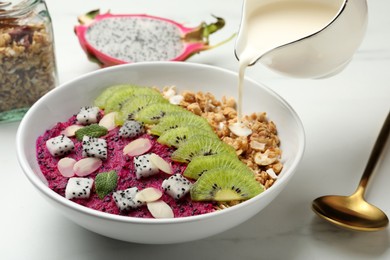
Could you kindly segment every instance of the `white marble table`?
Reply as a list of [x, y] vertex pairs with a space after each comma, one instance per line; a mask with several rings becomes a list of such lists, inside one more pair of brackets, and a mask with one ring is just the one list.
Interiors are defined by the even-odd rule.
[[[82, 228], [65, 218], [43, 199], [33, 188], [23, 174], [16, 161], [15, 134], [19, 123], [0, 124], [0, 163], [1, 167], [0, 190], [1, 206], [0, 225], [0, 259], [184, 259], [294, 259], [390, 259], [390, 228], [380, 232], [364, 233], [343, 230], [326, 223], [315, 216], [310, 207], [312, 199], [325, 194], [348, 194], [354, 191], [362, 172], [380, 127], [390, 107], [390, 2], [381, 0], [368, 0], [370, 16], [366, 37], [351, 63], [340, 75], [324, 80], [301, 80], [282, 77], [258, 65], [248, 70], [248, 76], [264, 83], [279, 93], [294, 107], [301, 118], [306, 129], [307, 143], [305, 156], [290, 185], [264, 211], [240, 226], [210, 238], [190, 243], [159, 246], [134, 244], [113, 240], [93, 233]], [[228, 20], [225, 28], [211, 39], [216, 42], [229, 36], [238, 29], [241, 6], [240, 0], [199, 0], [193, 1], [171, 0], [109, 0], [71, 0], [65, 1], [47, 0], [54, 24], [59, 74], [61, 83], [99, 68], [87, 60], [72, 31], [78, 15], [96, 8], [117, 13], [146, 13], [168, 17], [194, 25], [203, 19], [211, 20], [210, 14], [221, 16]], [[390, 151], [389, 145], [367, 195], [368, 200], [381, 208], [390, 216]], [[237, 71], [237, 63], [233, 54], [234, 41], [213, 50], [193, 57], [190, 62], [209, 64]]]

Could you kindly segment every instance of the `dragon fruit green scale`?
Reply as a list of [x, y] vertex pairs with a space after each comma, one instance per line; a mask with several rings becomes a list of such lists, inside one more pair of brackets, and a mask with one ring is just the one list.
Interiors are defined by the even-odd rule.
[[193, 28], [186, 27], [172, 20], [160, 17], [142, 14], [118, 14], [114, 15], [109, 13], [101, 14], [99, 10], [95, 10], [79, 17], [80, 25], [75, 26], [75, 32], [83, 49], [87, 54], [90, 60], [96, 62], [103, 67], [127, 63], [147, 61], [183, 61], [194, 54], [220, 45], [231, 39], [234, 35], [228, 39], [214, 46], [209, 46], [209, 35], [224, 27], [225, 22], [222, 18], [216, 17], [217, 21], [215, 23], [207, 24], [203, 22], [197, 27]]

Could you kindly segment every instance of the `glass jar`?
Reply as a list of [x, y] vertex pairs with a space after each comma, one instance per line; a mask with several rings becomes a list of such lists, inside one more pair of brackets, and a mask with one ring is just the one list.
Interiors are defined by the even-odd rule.
[[31, 105], [47, 92], [55, 87], [57, 83], [57, 74], [54, 49], [54, 39], [51, 20], [46, 4], [43, 0], [25, 0], [9, 1], [5, 2], [0, 0], [0, 123], [20, 120]]

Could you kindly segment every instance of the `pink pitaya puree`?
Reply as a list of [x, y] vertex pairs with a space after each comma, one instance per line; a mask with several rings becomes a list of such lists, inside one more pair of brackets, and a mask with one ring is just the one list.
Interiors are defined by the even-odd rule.
[[[85, 177], [94, 178], [99, 173], [114, 170], [118, 173], [118, 182], [116, 190], [123, 190], [132, 187], [136, 187], [140, 190], [149, 187], [153, 187], [162, 190], [161, 183], [171, 175], [161, 172], [153, 176], [137, 180], [135, 176], [135, 171], [133, 163], [133, 158], [127, 155], [123, 155], [123, 147], [134, 139], [118, 137], [119, 126], [101, 138], [106, 139], [108, 148], [107, 149], [108, 155], [106, 160], [104, 160], [102, 166], [96, 172]], [[48, 130], [36, 140], [37, 159], [43, 174], [46, 178], [51, 189], [60, 195], [64, 197], [68, 178], [61, 175], [57, 168], [57, 164], [60, 158], [54, 157], [50, 154], [46, 147], [46, 141], [51, 138], [60, 135], [63, 130], [68, 126], [76, 123], [76, 119], [73, 115], [68, 121], [57, 123], [52, 129]], [[93, 190], [89, 199], [74, 199], [73, 201], [81, 205], [104, 212], [120, 215], [135, 217], [152, 218], [146, 206], [139, 207], [138, 209], [127, 211], [120, 211], [116, 205], [112, 197], [112, 192], [101, 200]], [[189, 194], [180, 200], [176, 200], [164, 193], [161, 199], [169, 204], [173, 210], [175, 217], [184, 217], [208, 213], [214, 211], [214, 204], [206, 202], [196, 202], [191, 200]], [[142, 137], [151, 139], [153, 145], [150, 151], [159, 155], [171, 164], [174, 173], [183, 173], [186, 165], [171, 161], [170, 155], [174, 150], [156, 142], [156, 138], [145, 133]], [[78, 160], [82, 158], [82, 144], [74, 137], [70, 137], [75, 145], [74, 151], [66, 156]]]

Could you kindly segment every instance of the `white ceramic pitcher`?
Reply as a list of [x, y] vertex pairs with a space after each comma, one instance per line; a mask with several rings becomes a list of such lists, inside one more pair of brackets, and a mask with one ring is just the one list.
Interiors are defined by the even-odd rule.
[[271, 4], [286, 2], [290, 4], [296, 3], [305, 4], [311, 4], [315, 3], [329, 5], [336, 10], [334, 15], [325, 26], [305, 36], [277, 46], [263, 53], [249, 64], [252, 65], [258, 61], [275, 72], [291, 77], [306, 78], [319, 78], [331, 76], [341, 71], [349, 62], [361, 43], [363, 39], [366, 29], [368, 12], [366, 0], [244, 0], [242, 14], [240, 29], [237, 37], [235, 49], [235, 54], [238, 60], [246, 45], [246, 33], [248, 29], [248, 20], [254, 11]]

